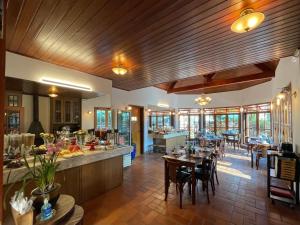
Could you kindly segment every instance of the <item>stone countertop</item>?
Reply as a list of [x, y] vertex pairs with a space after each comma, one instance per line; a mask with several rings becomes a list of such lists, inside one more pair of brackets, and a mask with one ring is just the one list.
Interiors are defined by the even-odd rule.
[[[60, 164], [58, 168], [58, 171], [60, 171], [88, 164], [107, 159], [119, 156], [129, 154], [132, 150], [132, 146], [119, 146], [111, 150], [103, 150], [89, 151], [85, 151], [84, 155], [74, 157], [70, 158], [63, 158], [59, 157], [57, 160]], [[22, 167], [13, 169], [5, 168], [3, 170], [3, 185], [19, 181], [21, 181], [22, 177], [26, 174], [27, 170], [25, 166]], [[8, 182], [7, 183], [7, 178], [10, 170], [11, 170], [11, 174]]]
[[188, 131], [174, 131], [176, 132], [172, 132], [164, 134], [153, 134], [153, 138], [164, 139], [168, 139], [175, 138], [181, 136], [186, 136], [188, 135]]

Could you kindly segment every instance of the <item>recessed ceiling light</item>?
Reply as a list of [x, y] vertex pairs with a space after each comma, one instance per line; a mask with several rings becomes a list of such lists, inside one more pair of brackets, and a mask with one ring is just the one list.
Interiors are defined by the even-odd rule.
[[264, 21], [265, 17], [265, 15], [264, 14], [260, 12], [256, 12], [252, 9], [246, 9], [242, 11], [239, 18], [231, 25], [231, 30], [234, 32], [238, 33], [242, 33], [250, 31], [256, 28]]

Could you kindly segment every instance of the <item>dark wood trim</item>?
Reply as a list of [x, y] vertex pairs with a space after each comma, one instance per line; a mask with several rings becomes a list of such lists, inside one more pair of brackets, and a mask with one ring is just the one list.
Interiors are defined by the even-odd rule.
[[140, 110], [140, 119], [139, 117], [140, 122], [141, 138], [141, 154], [144, 154], [145, 151], [144, 146], [144, 107], [141, 107]]
[[266, 72], [257, 74], [253, 74], [245, 76], [232, 78], [220, 80], [215, 80], [210, 82], [198, 84], [187, 86], [182, 87], [174, 88], [173, 89], [168, 91], [168, 93], [176, 93], [181, 92], [194, 90], [201, 89], [205, 89], [209, 88], [222, 86], [235, 84], [264, 79], [269, 78], [271, 78], [275, 76], [275, 72], [273, 71], [268, 71], [270, 72]]
[[2, 38], [0, 35], [0, 90], [2, 98], [0, 98], [0, 151], [0, 224], [2, 224], [3, 218], [3, 197], [4, 193], [3, 192], [3, 162], [4, 138], [3, 140], [4, 134], [4, 114], [5, 98], [2, 96], [5, 96], [5, 65], [6, 47], [5, 43], [6, 31], [6, 10], [7, 0], [2, 0], [2, 8], [3, 12], [2, 19], [2, 30], [3, 28], [2, 34]]

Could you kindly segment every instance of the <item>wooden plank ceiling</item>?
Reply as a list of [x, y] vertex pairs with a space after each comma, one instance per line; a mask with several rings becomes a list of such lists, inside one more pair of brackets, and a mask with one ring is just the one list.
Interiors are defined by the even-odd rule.
[[[52, 63], [81, 71], [112, 80], [115, 87], [127, 90], [131, 90], [206, 74], [214, 74], [219, 71], [226, 71], [247, 65], [254, 65], [292, 55], [295, 49], [300, 46], [300, 5], [298, 0], [209, 0], [203, 1], [193, 0], [49, 0], [9, 0], [7, 14], [7, 50], [13, 52]], [[233, 21], [237, 19], [242, 9], [250, 7], [265, 14], [267, 18], [259, 28], [248, 33], [238, 34], [231, 32], [230, 27]], [[125, 76], [116, 76], [111, 69], [116, 63], [116, 59], [120, 59], [129, 71]]]

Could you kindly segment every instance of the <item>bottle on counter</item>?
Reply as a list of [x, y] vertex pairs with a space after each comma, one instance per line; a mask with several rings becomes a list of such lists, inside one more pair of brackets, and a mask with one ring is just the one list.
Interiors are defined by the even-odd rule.
[[53, 212], [51, 204], [48, 202], [48, 198], [47, 197], [44, 199], [44, 203], [41, 209], [41, 221], [44, 221], [49, 219], [52, 218], [53, 214]]

